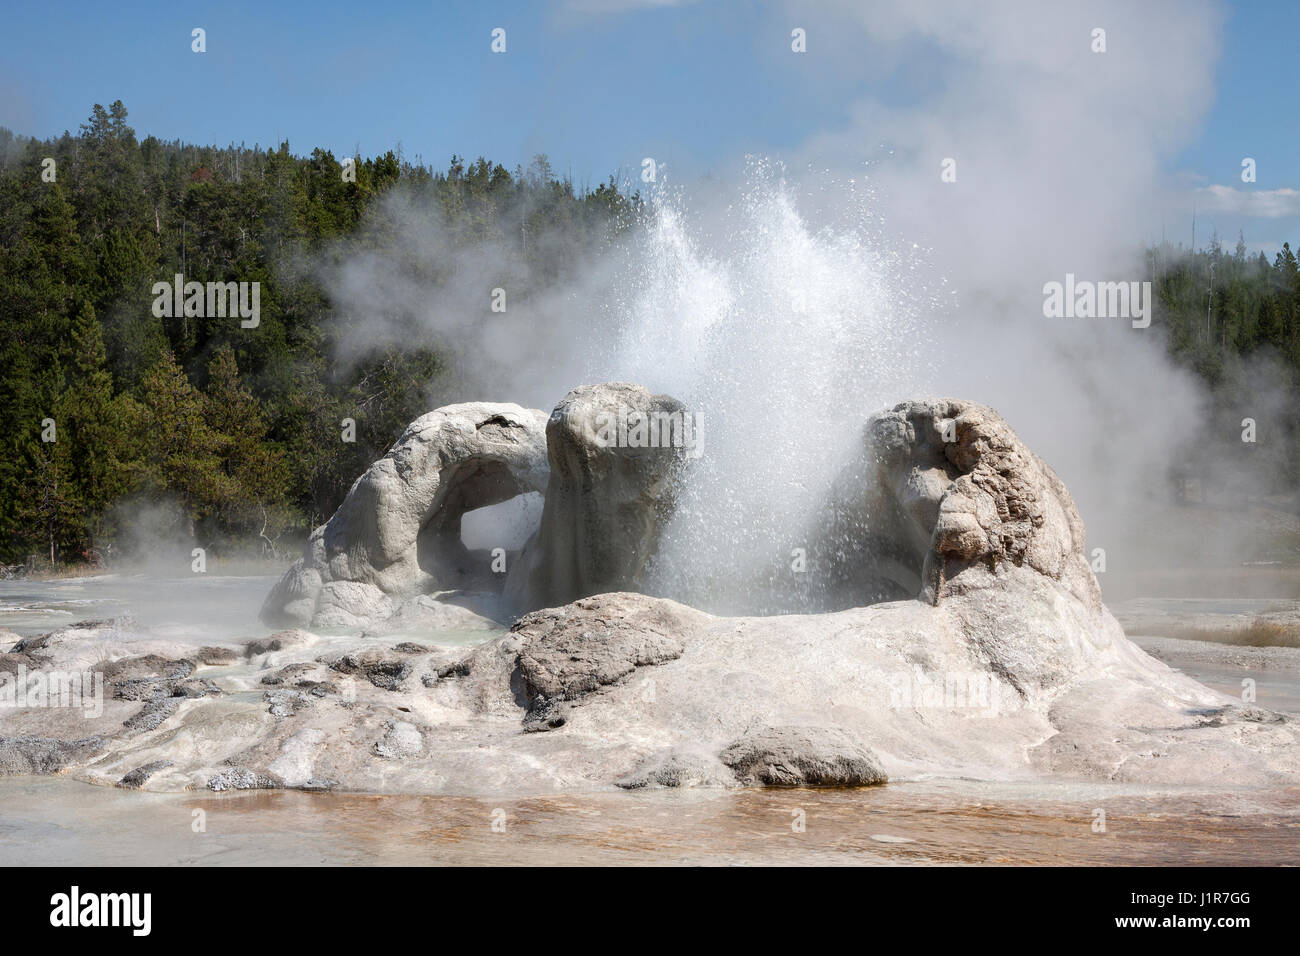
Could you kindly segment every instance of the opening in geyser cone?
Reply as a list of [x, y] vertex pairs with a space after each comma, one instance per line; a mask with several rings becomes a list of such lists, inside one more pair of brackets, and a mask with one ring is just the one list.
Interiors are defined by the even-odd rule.
[[469, 566], [480, 571], [474, 581], [483, 583], [482, 568], [488, 568], [487, 589], [498, 590], [503, 587], [508, 570], [513, 567], [528, 541], [539, 528], [544, 498], [539, 492], [528, 492], [500, 502], [463, 512], [460, 521], [460, 538]]
[[461, 469], [450, 470], [443, 478], [451, 488], [439, 508], [432, 513], [420, 529], [417, 545], [417, 557], [420, 568], [444, 588], [472, 591], [498, 591], [503, 587], [506, 567], [511, 566], [540, 521], [542, 498], [540, 493], [524, 489], [504, 464], [474, 462]]

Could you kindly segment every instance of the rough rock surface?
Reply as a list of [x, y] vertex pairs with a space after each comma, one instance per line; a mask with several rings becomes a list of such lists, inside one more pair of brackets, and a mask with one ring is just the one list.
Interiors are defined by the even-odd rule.
[[349, 629], [383, 621], [401, 609], [403, 601], [433, 591], [492, 586], [491, 557], [471, 554], [460, 541], [461, 517], [467, 511], [495, 504], [525, 493], [544, 491], [547, 479], [544, 412], [512, 404], [468, 403], [439, 408], [414, 421], [390, 450], [358, 479], [335, 514], [312, 534], [301, 558], [287, 570], [262, 607], [263, 619], [274, 626], [291, 625]]
[[747, 735], [729, 746], [720, 755], [721, 761], [733, 770], [742, 782], [776, 786], [864, 786], [884, 783], [888, 779], [871, 750], [836, 727], [778, 727]]
[[[469, 649], [423, 634], [419, 640], [297, 633], [234, 666], [210, 667], [178, 644], [126, 638], [112, 627], [57, 631], [19, 653], [40, 668], [96, 667], [110, 672], [116, 687], [145, 689], [152, 723], [131, 728], [142, 702], [109, 695], [99, 716], [74, 708], [0, 708], [0, 772], [60, 772], [110, 786], [129, 778], [146, 790], [285, 788], [516, 795], [608, 787], [864, 785], [934, 776], [1004, 781], [1051, 778], [1167, 785], [1293, 787], [1300, 783], [1300, 726], [1294, 717], [1217, 693], [1150, 657], [1129, 641], [1102, 603], [1083, 554], [1083, 527], [1065, 489], [990, 409], [945, 400], [902, 405], [872, 421], [877, 460], [842, 486], [841, 516], [857, 508], [877, 519], [870, 527], [916, 575], [917, 588], [907, 599], [821, 614], [720, 618], [665, 599], [624, 592], [598, 594], [526, 615], [508, 632]], [[210, 681], [220, 694], [174, 694]]]
[[118, 782], [118, 786], [125, 789], [140, 789], [152, 774], [172, 766], [172, 762], [168, 760], [157, 760], [143, 765], [128, 773]]
[[0, 737], [0, 775], [21, 774], [47, 774], [56, 773], [73, 763], [96, 753], [104, 747], [104, 741], [96, 737], [68, 740], [46, 737], [17, 736], [13, 737]]
[[602, 604], [584, 605], [597, 610], [587, 621], [587, 629], [576, 632], [571, 628], [571, 617], [563, 608], [535, 612], [522, 617], [513, 629], [534, 635], [519, 657], [520, 674], [532, 692], [548, 697], [576, 698], [624, 678], [638, 667], [662, 663], [680, 657], [685, 648], [676, 633], [681, 627], [681, 619], [666, 606], [656, 606], [648, 613], [643, 609], [631, 609], [628, 615], [602, 613]]
[[[0, 769], [7, 773], [61, 772], [110, 786], [126, 780], [145, 789], [276, 787], [393, 792], [524, 794], [607, 787], [855, 785], [938, 776], [1006, 781], [1048, 777], [1180, 785], [1285, 786], [1300, 780], [1300, 733], [1294, 719], [1217, 694], [1139, 652], [1106, 618], [1079, 614], [1077, 602], [1029, 589], [1019, 598], [990, 603], [956, 594], [936, 606], [914, 600], [818, 615], [753, 618], [718, 618], [663, 599], [627, 593], [603, 594], [525, 617], [513, 631], [472, 649], [336, 637], [278, 654], [276, 667], [260, 671], [257, 659], [213, 678], [227, 693], [203, 698], [175, 698], [154, 728], [132, 732], [121, 726], [140, 704], [109, 699], [99, 720], [67, 708], [0, 711]], [[975, 638], [997, 631], [1023, 646], [1024, 658], [1068, 668], [1047, 679], [1041, 670], [999, 672]], [[268, 677], [278, 681], [259, 700], [247, 695]], [[78, 645], [64, 641], [60, 653], [77, 654]]]
[[996, 411], [974, 402], [950, 399], [905, 402], [868, 420], [860, 456], [840, 476], [832, 502], [832, 517], [822, 547], [841, 604], [855, 605], [887, 598], [918, 597], [933, 604], [951, 594], [1000, 585], [1003, 568], [1028, 568], [1058, 585], [1089, 609], [1101, 607], [1101, 592], [1083, 554], [1085, 527], [1066, 488], [1049, 466], [1027, 449]]
[[678, 470], [686, 454], [684, 424], [687, 411], [679, 401], [624, 382], [579, 387], [571, 391], [552, 413], [546, 427], [550, 471], [541, 524], [506, 581], [506, 596], [521, 610], [560, 605], [588, 595], [610, 591], [642, 589], [648, 567], [657, 552], [663, 527], [672, 511]]

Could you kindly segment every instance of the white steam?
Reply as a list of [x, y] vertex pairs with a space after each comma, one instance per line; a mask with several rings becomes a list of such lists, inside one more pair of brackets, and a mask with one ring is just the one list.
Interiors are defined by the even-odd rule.
[[[666, 543], [660, 572], [676, 594], [785, 573], [830, 480], [856, 443], [868, 414], [907, 398], [944, 394], [993, 405], [1069, 486], [1113, 576], [1142, 571], [1170, 557], [1154, 529], [1170, 524], [1168, 471], [1205, 417], [1195, 379], [1167, 362], [1157, 330], [1133, 329], [1126, 319], [1049, 319], [1042, 316], [1043, 285], [1071, 273], [1092, 280], [1150, 280], [1152, 265], [1140, 254], [1174, 201], [1165, 170], [1209, 106], [1220, 16], [1213, 4], [1102, 4], [1083, 11], [1025, 4], [913, 4], [827, 4], [799, 13], [814, 55], [864, 88], [924, 63], [927, 82], [905, 105], [865, 95], [844, 104], [845, 123], [790, 152], [790, 172], [775, 161], [751, 161], [736, 181], [657, 189], [647, 222], [602, 247], [574, 246], [572, 273], [560, 286], [540, 289], [520, 264], [520, 236], [499, 237], [465, 250], [440, 225], [387, 199], [387, 218], [397, 221], [404, 257], [354, 256], [325, 273], [334, 303], [355, 321], [355, 349], [406, 335], [412, 325], [435, 332], [455, 352], [458, 391], [439, 400], [496, 399], [550, 409], [572, 386], [599, 381], [630, 380], [683, 401], [702, 418], [705, 441]], [[487, 311], [490, 289], [503, 286], [511, 298], [505, 315]], [[1107, 52], [1091, 52], [1092, 30], [1107, 30]], [[957, 182], [941, 182], [941, 162], [956, 159]]]

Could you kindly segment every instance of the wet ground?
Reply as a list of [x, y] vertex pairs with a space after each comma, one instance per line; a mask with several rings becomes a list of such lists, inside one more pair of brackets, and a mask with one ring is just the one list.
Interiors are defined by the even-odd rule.
[[597, 794], [490, 801], [450, 797], [378, 796], [273, 792], [224, 795], [159, 795], [104, 789], [57, 778], [0, 779], [0, 865], [422, 865], [708, 864], [712, 865], [887, 864], [1251, 865], [1300, 863], [1300, 792], [1169, 791], [1093, 785], [998, 785], [952, 782], [904, 784], [854, 791], [683, 791]]
[[236, 576], [198, 573], [183, 577], [161, 577], [143, 573], [123, 572], [102, 575], [48, 580], [0, 580], [0, 628], [26, 636], [65, 627], [77, 622], [129, 615], [141, 627], [162, 638], [200, 643], [262, 636], [271, 631], [256, 618], [263, 600], [279, 575]]

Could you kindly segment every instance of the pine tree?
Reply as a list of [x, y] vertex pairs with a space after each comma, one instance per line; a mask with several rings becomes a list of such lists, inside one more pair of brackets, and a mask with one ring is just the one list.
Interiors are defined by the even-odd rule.
[[141, 490], [153, 495], [171, 494], [179, 498], [191, 523], [212, 514], [233, 495], [232, 482], [222, 470], [219, 452], [221, 441], [206, 422], [204, 397], [189, 381], [169, 350], [143, 377], [141, 403], [135, 408], [133, 477]]
[[17, 503], [19, 520], [29, 539], [42, 542], [51, 565], [57, 564], [66, 552], [70, 534], [75, 527], [80, 509], [71, 491], [69, 456], [66, 443], [62, 445], [57, 441], [41, 443], [28, 458], [29, 470]]
[[123, 405], [114, 395], [99, 324], [90, 303], [84, 303], [75, 322], [73, 336], [74, 356], [69, 385], [59, 400], [57, 418], [63, 429], [61, 437], [72, 451], [70, 472], [77, 512], [76, 532], [85, 553], [95, 552], [100, 542], [105, 512], [127, 489], [127, 463], [123, 461], [129, 447]]
[[280, 503], [287, 490], [288, 469], [284, 454], [267, 440], [268, 428], [258, 402], [242, 385], [234, 352], [228, 346], [220, 350], [209, 366], [210, 377], [205, 396], [205, 418], [215, 438], [218, 466], [227, 480], [225, 486], [228, 497], [219, 506], [220, 516], [227, 528], [254, 529], [265, 516], [266, 505]]

